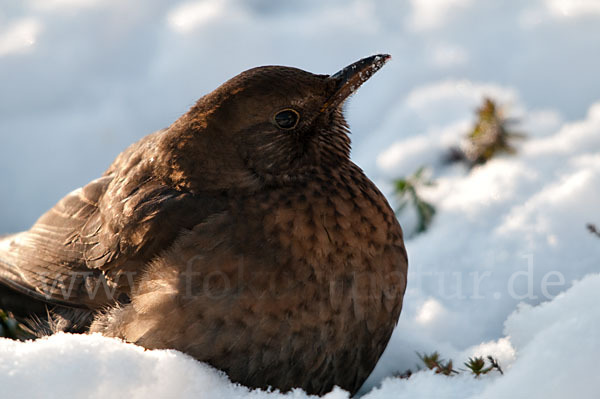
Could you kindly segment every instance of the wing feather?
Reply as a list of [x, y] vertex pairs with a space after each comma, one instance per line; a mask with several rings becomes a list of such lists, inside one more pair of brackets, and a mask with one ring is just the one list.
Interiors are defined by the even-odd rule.
[[223, 194], [209, 193], [195, 195], [169, 187], [154, 176], [152, 150], [156, 148], [155, 141], [161, 131], [146, 137], [123, 152], [102, 177], [67, 195], [39, 219], [30, 230], [0, 239], [0, 283], [47, 302], [94, 309], [115, 301], [115, 295], [128, 294], [133, 281], [146, 263], [170, 246], [181, 233], [204, 221], [208, 217], [223, 210], [227, 203]]

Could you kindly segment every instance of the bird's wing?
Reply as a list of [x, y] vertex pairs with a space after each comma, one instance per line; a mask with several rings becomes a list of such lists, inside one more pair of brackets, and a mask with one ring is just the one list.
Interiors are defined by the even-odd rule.
[[170, 245], [183, 230], [201, 221], [222, 203], [209, 197], [202, 199], [147, 180], [129, 191], [117, 190], [123, 194], [116, 197], [108, 196], [119, 183], [114, 175], [107, 175], [69, 194], [39, 219], [30, 230], [0, 240], [0, 282], [18, 291], [50, 303], [64, 306], [97, 308], [115, 300], [130, 288], [144, 264]]
[[81, 259], [86, 250], [86, 245], [74, 239], [87, 223], [98, 216], [97, 202], [99, 198], [111, 181], [112, 177], [104, 177], [90, 183], [83, 188], [76, 190], [65, 197], [38, 220], [30, 230], [7, 237], [0, 241], [0, 281], [4, 284], [26, 294], [61, 305], [77, 305], [75, 299], [80, 288], [91, 275], [90, 271]]

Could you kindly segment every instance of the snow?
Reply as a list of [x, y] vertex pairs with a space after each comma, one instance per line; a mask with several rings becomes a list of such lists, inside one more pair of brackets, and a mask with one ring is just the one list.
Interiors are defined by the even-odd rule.
[[[472, 1], [311, 0], [301, 3], [260, 0], [168, 1], [29, 0], [0, 7], [0, 172], [0, 234], [23, 230], [67, 192], [98, 177], [116, 155], [135, 139], [171, 123], [204, 93], [246, 68], [267, 64], [292, 65], [319, 73], [332, 73], [364, 56], [389, 52], [394, 58], [356, 93], [346, 108], [353, 133], [353, 157], [391, 198], [391, 180], [427, 164], [436, 185], [422, 189], [422, 195], [438, 209], [430, 231], [406, 241], [410, 263], [405, 308], [385, 354], [362, 390], [366, 398], [472, 398], [537, 397], [596, 397], [592, 361], [599, 356], [600, 317], [596, 304], [600, 287], [600, 240], [585, 230], [586, 223], [597, 223], [600, 194], [600, 63], [600, 8], [594, 0]], [[99, 336], [62, 335], [26, 344], [0, 339], [0, 388], [16, 397], [172, 396], [187, 397], [306, 397], [298, 391], [285, 395], [255, 391], [231, 384], [223, 374], [174, 351], [149, 351]], [[516, 129], [527, 134], [527, 139], [517, 143], [518, 155], [499, 157], [469, 172], [462, 166], [442, 166], [441, 158], [449, 147], [460, 144], [484, 96], [495, 98], [518, 122]], [[460, 368], [470, 355], [495, 356], [506, 371], [476, 379], [466, 374], [448, 378], [422, 371], [405, 380], [388, 377], [416, 366], [419, 353], [438, 351]], [[401, 223], [409, 233], [415, 224], [410, 215], [401, 215]], [[326, 397], [343, 399], [348, 395], [338, 389]]]
[[510, 365], [503, 376], [497, 375], [477, 379], [467, 375], [449, 378], [441, 378], [429, 372], [416, 374], [407, 381], [396, 379], [386, 379], [380, 390], [375, 390], [364, 398], [429, 398], [433, 397], [454, 398], [543, 398], [548, 399], [569, 397], [576, 393], [577, 397], [588, 398], [597, 398], [598, 389], [590, 373], [596, 363], [594, 354], [600, 353], [600, 342], [597, 338], [600, 331], [600, 309], [595, 306], [590, 307], [590, 303], [596, 299], [600, 288], [600, 275], [596, 274], [585, 277], [564, 293], [550, 301], [538, 306], [521, 305], [505, 322], [505, 333], [508, 338], [467, 350], [462, 354], [463, 358], [477, 354], [496, 353], [503, 363]]
[[[595, 299], [600, 288], [600, 275], [589, 275], [550, 302], [534, 307], [526, 305], [520, 306], [505, 322], [505, 333], [510, 337], [469, 349], [462, 355], [467, 356], [495, 353], [508, 367], [503, 375], [485, 376], [478, 379], [466, 374], [450, 377], [439, 376], [430, 371], [417, 373], [407, 380], [392, 378], [385, 379], [381, 386], [364, 395], [363, 399], [412, 398], [520, 398], [541, 397], [549, 399], [567, 397], [575, 391], [580, 398], [594, 398], [597, 388], [590, 377], [590, 370], [594, 370], [595, 360], [589, 353], [600, 353], [600, 341], [596, 338], [600, 332], [600, 307], [588, 305]], [[300, 389], [284, 394], [277, 392], [253, 391], [228, 381], [226, 375], [179, 352], [167, 350], [146, 351], [137, 346], [97, 335], [90, 336], [59, 334], [46, 339], [25, 343], [0, 338], [0, 386], [14, 397], [38, 397], [55, 398], [76, 397], [99, 398], [110, 396], [137, 398], [155, 397], [206, 398], [224, 397], [231, 398], [308, 398]], [[323, 397], [329, 399], [348, 398], [348, 394], [339, 388]], [[515, 360], [515, 350], [519, 353]], [[589, 311], [581, 312], [582, 307]]]
[[592, 14], [600, 14], [600, 3], [593, 0], [548, 0], [547, 3], [551, 12], [560, 17], [575, 17], [586, 16]]
[[411, 0], [412, 11], [410, 16], [411, 28], [418, 30], [426, 30], [438, 28], [443, 24], [448, 17], [448, 13], [456, 12], [457, 8], [468, 6], [473, 0], [431, 0], [427, 1]]
[[2, 31], [0, 31], [0, 56], [7, 54], [14, 53], [25, 52], [31, 49], [35, 42], [40, 30], [40, 25], [36, 20], [27, 18], [14, 22]]

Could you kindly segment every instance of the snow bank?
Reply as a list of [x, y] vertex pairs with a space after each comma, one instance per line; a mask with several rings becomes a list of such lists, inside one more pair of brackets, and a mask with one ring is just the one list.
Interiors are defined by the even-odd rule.
[[[80, 397], [94, 398], [115, 397], [144, 398], [150, 397], [165, 398], [294, 398], [299, 399], [309, 397], [299, 390], [285, 394], [252, 390], [230, 383], [225, 375], [176, 351], [162, 350], [151, 351], [98, 335], [90, 336], [59, 334], [46, 339], [25, 343], [0, 338], [0, 386], [13, 397], [75, 398]], [[589, 305], [596, 301], [600, 286], [600, 274], [587, 277], [550, 302], [535, 307], [522, 306], [507, 319], [505, 331], [508, 337], [501, 346], [506, 346], [508, 341], [515, 347], [519, 357], [505, 371], [505, 375], [484, 376], [478, 379], [466, 374], [448, 378], [428, 372], [419, 372], [407, 380], [388, 378], [377, 388], [366, 394], [364, 399], [441, 398], [527, 398], [536, 397], [563, 399], [576, 391], [579, 398], [593, 398], [597, 393], [597, 388], [589, 373], [595, 369], [596, 361], [590, 353], [600, 353], [600, 307]], [[337, 389], [324, 397], [328, 399], [348, 398], [347, 393]]]
[[[136, 346], [97, 335], [88, 336], [80, 335], [59, 334], [45, 339], [24, 344], [0, 338], [0, 351], [2, 358], [0, 365], [0, 383], [4, 392], [9, 392], [12, 397], [79, 398], [102, 398], [109, 397], [146, 398], [150, 397], [167, 398], [238, 398], [267, 396], [275, 398], [283, 395], [249, 395], [249, 389], [229, 383], [225, 375], [176, 351], [148, 351]], [[306, 397], [300, 393], [289, 397]]]

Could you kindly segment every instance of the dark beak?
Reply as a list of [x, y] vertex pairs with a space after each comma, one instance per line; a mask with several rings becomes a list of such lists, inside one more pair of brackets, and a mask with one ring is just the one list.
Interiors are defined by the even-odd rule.
[[336, 81], [336, 90], [332, 97], [326, 102], [321, 110], [321, 112], [338, 107], [343, 102], [351, 95], [389, 60], [391, 56], [387, 54], [380, 54], [362, 59], [346, 67], [328, 78]]

